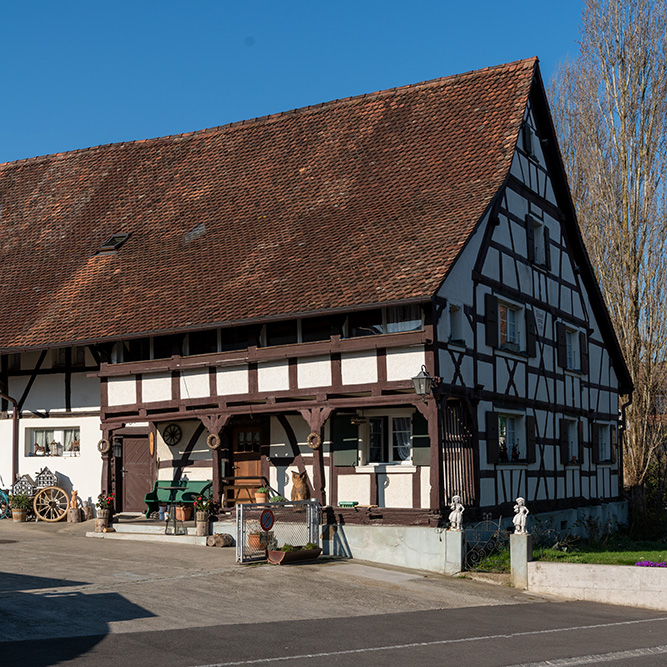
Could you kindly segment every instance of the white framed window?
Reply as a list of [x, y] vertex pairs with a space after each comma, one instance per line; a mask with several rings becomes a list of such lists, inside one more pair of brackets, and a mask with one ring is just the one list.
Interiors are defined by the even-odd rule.
[[572, 329], [566, 329], [565, 333], [566, 345], [566, 368], [570, 370], [580, 370], [579, 355], [579, 332]]
[[579, 426], [577, 420], [567, 420], [568, 455], [569, 462], [575, 464], [582, 463], [579, 460]]
[[502, 463], [526, 461], [527, 456], [524, 422], [524, 415], [521, 413], [511, 413], [503, 412], [498, 414], [498, 444], [499, 448], [498, 461]]
[[604, 462], [611, 461], [611, 439], [610, 424], [600, 424], [598, 427], [598, 456], [599, 462]]
[[499, 346], [518, 352], [521, 348], [521, 323], [523, 319], [522, 314], [522, 309], [513, 304], [503, 302], [499, 302], [498, 307], [499, 333]]
[[25, 430], [25, 452], [26, 456], [50, 457], [59, 457], [80, 456], [80, 428], [75, 426], [73, 427], [64, 427], [41, 429], [36, 429], [30, 428]]
[[423, 330], [424, 322], [422, 308], [416, 304], [407, 304], [409, 305], [381, 308], [349, 314], [344, 327], [344, 337], [356, 337]]
[[449, 338], [449, 342], [464, 344], [465, 342], [463, 334], [463, 307], [458, 304], [450, 304], [449, 309], [449, 325], [450, 329]]
[[361, 426], [359, 433], [362, 441], [361, 460], [362, 465], [389, 464], [403, 464], [407, 465], [412, 463], [412, 413], [405, 411], [399, 411], [382, 414], [375, 411], [370, 414], [366, 413], [366, 423]]

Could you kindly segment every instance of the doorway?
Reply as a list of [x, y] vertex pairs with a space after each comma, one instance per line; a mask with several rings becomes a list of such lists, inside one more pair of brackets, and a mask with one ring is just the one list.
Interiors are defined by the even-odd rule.
[[234, 483], [228, 490], [227, 501], [231, 504], [255, 502], [255, 489], [262, 485], [261, 462], [261, 429], [260, 425], [251, 424], [235, 427], [232, 432], [232, 464]]
[[129, 512], [144, 512], [147, 508], [143, 497], [153, 488], [152, 458], [150, 453], [148, 436], [123, 437], [122, 480], [122, 511]]

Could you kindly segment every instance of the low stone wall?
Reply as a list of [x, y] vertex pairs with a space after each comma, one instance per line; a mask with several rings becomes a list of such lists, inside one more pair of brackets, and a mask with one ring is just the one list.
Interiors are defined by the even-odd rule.
[[462, 544], [461, 533], [450, 535], [445, 530], [423, 526], [397, 526], [329, 525], [323, 527], [322, 536], [323, 554], [353, 558], [384, 564], [424, 570], [444, 574], [453, 574], [461, 569], [460, 565]]
[[570, 599], [646, 608], [667, 611], [667, 568], [561, 563], [534, 561], [527, 563], [528, 571], [528, 588], [530, 592], [556, 595]]

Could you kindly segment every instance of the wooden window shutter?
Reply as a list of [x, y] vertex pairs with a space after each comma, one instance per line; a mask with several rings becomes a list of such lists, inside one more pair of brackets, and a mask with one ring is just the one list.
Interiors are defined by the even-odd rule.
[[430, 442], [428, 430], [428, 422], [421, 413], [415, 412], [412, 419], [412, 438], [413, 442], [412, 457], [412, 463], [416, 466], [426, 466], [430, 465]]
[[522, 146], [525, 152], [529, 155], [533, 155], [532, 144], [532, 135], [530, 127], [525, 121], [522, 127]]
[[567, 419], [562, 418], [560, 421], [560, 441], [559, 445], [560, 451], [560, 462], [564, 465], [569, 462], [569, 445], [568, 430], [569, 423]]
[[485, 294], [485, 318], [486, 340], [486, 344], [491, 347], [498, 347], [498, 298], [491, 294]]
[[578, 459], [580, 464], [583, 464], [584, 460], [585, 446], [585, 433], [584, 422], [580, 420], [578, 423]]
[[543, 227], [544, 248], [545, 256], [545, 265], [546, 269], [551, 270], [551, 258], [550, 241], [549, 230], [545, 223]]
[[357, 465], [358, 459], [358, 426], [351, 423], [351, 415], [333, 415], [332, 420], [333, 462], [333, 466], [353, 466]]
[[499, 438], [498, 417], [498, 413], [492, 411], [486, 412], [486, 436], [487, 464], [498, 463], [499, 453]]
[[536, 420], [534, 416], [526, 416], [525, 421], [526, 433], [527, 461], [530, 463], [536, 463]]
[[535, 357], [537, 353], [536, 345], [537, 343], [537, 330], [534, 312], [528, 309], [525, 311], [526, 319], [526, 352], [529, 357]]
[[618, 446], [617, 439], [617, 427], [612, 425], [610, 428], [611, 457], [612, 463], [616, 463], [618, 458], [617, 453]]
[[535, 263], [535, 226], [533, 218], [529, 215], [526, 215], [525, 218], [526, 231], [527, 245], [527, 256], [530, 263]]
[[567, 348], [566, 329], [565, 324], [561, 322], [556, 322], [557, 343], [558, 365], [563, 368], [567, 368]]
[[600, 443], [599, 441], [600, 425], [594, 423], [591, 427], [591, 453], [592, 461], [595, 465], [599, 462], [600, 458], [600, 451], [599, 447]]
[[580, 369], [582, 373], [589, 373], [589, 363], [588, 342], [586, 333], [580, 331], [579, 335], [580, 353]]

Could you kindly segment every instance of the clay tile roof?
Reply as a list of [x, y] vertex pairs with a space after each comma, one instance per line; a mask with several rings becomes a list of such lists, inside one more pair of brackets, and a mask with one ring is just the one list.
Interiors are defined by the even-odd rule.
[[[395, 302], [429, 300], [507, 175], [537, 62], [532, 59], [182, 135], [110, 145], [0, 164], [0, 350], [50, 346], [309, 314]], [[116, 234], [131, 234], [116, 253], [95, 255], [98, 248]]]

